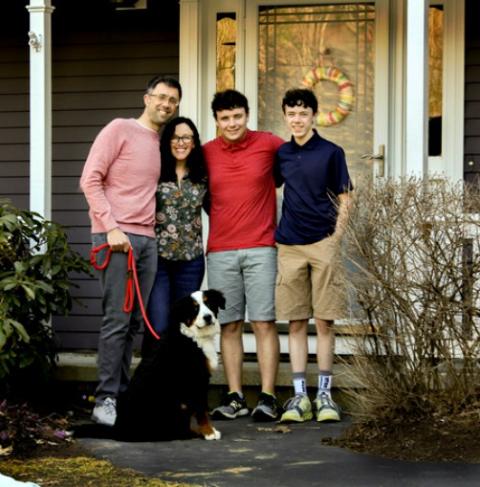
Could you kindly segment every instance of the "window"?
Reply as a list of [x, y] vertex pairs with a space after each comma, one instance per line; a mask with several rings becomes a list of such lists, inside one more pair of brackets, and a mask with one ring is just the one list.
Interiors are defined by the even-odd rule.
[[442, 156], [442, 126], [443, 104], [443, 50], [444, 28], [444, 12], [443, 5], [433, 5], [429, 7], [428, 29], [429, 41], [429, 114], [428, 141], [428, 156]]
[[235, 71], [236, 49], [237, 25], [235, 13], [218, 13], [216, 25], [216, 90], [221, 91], [235, 88]]

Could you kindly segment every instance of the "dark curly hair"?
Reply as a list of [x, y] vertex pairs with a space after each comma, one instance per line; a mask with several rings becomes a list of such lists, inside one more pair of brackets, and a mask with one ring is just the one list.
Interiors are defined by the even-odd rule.
[[318, 102], [316, 97], [312, 90], [299, 88], [297, 89], [291, 89], [286, 92], [282, 101], [282, 109], [285, 114], [286, 105], [289, 107], [302, 106], [306, 108], [311, 107], [314, 114], [318, 112]]
[[175, 132], [176, 127], [181, 124], [187, 124], [192, 131], [194, 139], [194, 146], [187, 159], [186, 164], [188, 171], [189, 177], [193, 184], [197, 184], [206, 181], [206, 174], [204, 158], [198, 131], [191, 119], [184, 117], [178, 117], [173, 119], [166, 124], [161, 137], [160, 147], [161, 159], [161, 169], [160, 182], [177, 182], [176, 169], [176, 161], [172, 154], [171, 147], [171, 140]]
[[231, 110], [237, 108], [244, 108], [247, 116], [249, 112], [248, 99], [241, 93], [236, 90], [230, 89], [226, 89], [228, 90], [217, 92], [215, 93], [211, 105], [212, 112], [215, 119], [217, 119], [217, 112], [224, 110]]

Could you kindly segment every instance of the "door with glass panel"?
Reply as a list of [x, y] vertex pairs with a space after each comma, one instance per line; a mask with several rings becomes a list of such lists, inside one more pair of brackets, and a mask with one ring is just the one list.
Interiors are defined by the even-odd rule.
[[[344, 147], [353, 179], [374, 173], [378, 176], [387, 174], [389, 121], [389, 69], [388, 0], [365, 1], [259, 0], [205, 0], [201, 3], [208, 11], [204, 18], [205, 31], [209, 32], [205, 52], [208, 68], [204, 94], [204, 100], [211, 100], [212, 91], [235, 87], [246, 94], [250, 103], [250, 128], [270, 131], [288, 139], [288, 134], [282, 116], [281, 101], [286, 90], [293, 87], [305, 87], [313, 89], [319, 100], [320, 109], [316, 121], [316, 128], [321, 135]], [[214, 136], [214, 122], [204, 118], [207, 136]]]
[[[272, 131], [287, 139], [288, 135], [281, 112], [281, 101], [286, 90], [295, 87], [305, 87], [313, 89], [319, 99], [319, 112], [316, 118], [316, 128], [321, 135], [344, 148], [352, 177], [356, 179], [360, 176], [370, 175], [375, 170], [377, 177], [385, 174], [385, 151], [388, 133], [388, 23], [387, 2], [292, 2], [246, 1], [246, 69], [245, 90], [257, 102], [252, 115], [257, 121], [258, 129]], [[256, 66], [256, 74], [250, 73], [252, 66]]]

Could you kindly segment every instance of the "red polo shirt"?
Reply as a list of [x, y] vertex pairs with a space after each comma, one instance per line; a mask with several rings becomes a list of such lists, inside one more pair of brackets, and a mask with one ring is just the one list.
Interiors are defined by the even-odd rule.
[[244, 138], [240, 141], [232, 144], [219, 137], [203, 145], [208, 174], [208, 181], [211, 201], [210, 214], [210, 227], [207, 250], [209, 252], [271, 246], [275, 245], [276, 209], [275, 185], [273, 175], [273, 166], [277, 150], [284, 141], [272, 133], [247, 130]]

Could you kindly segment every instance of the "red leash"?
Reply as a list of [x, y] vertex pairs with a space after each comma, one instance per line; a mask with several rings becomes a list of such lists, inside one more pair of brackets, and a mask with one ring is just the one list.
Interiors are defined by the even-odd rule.
[[[128, 252], [127, 261], [127, 279], [124, 303], [122, 308], [124, 312], [129, 313], [133, 310], [135, 295], [135, 289], [136, 291], [138, 301], [145, 324], [148, 329], [155, 339], [159, 340], [160, 336], [156, 332], [152, 326], [147, 316], [140, 290], [135, 260], [132, 247], [130, 247]], [[105, 243], [97, 247], [92, 248], [90, 255], [90, 262], [96, 270], [104, 270], [108, 265], [110, 261], [112, 250], [108, 243]], [[100, 265], [97, 261], [97, 253], [106, 248], [108, 248], [104, 261]]]

